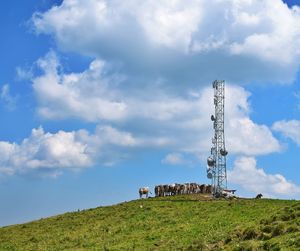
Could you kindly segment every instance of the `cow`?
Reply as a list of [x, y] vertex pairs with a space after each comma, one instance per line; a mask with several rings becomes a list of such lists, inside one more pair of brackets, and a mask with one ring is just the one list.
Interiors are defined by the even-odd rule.
[[155, 194], [155, 198], [156, 197], [160, 196], [159, 193], [160, 192], [159, 189], [160, 191], [159, 186], [160, 185], [156, 185], [154, 189]]
[[206, 188], [206, 193], [210, 194], [211, 192], [212, 194], [212, 186], [211, 185], [207, 185]]
[[163, 189], [164, 191], [163, 196], [167, 196], [171, 195], [170, 190], [170, 186], [166, 184], [164, 186], [163, 184]]
[[184, 194], [190, 194], [190, 183], [185, 183], [184, 186], [185, 186], [184, 190]]
[[221, 197], [228, 199], [232, 199], [235, 198], [234, 194], [231, 192], [225, 189], [226, 190], [221, 191]]
[[155, 195], [156, 197], [160, 197], [164, 195], [164, 186], [162, 185], [159, 185], [155, 186]]
[[190, 193], [191, 193], [195, 194], [200, 192], [200, 185], [199, 185], [196, 183], [191, 183], [190, 186]]
[[148, 198], [148, 194], [150, 193], [151, 195], [150, 189], [149, 191], [149, 187], [141, 187], [139, 190], [140, 200], [145, 193], [146, 198]]
[[264, 196], [260, 193], [258, 195], [257, 193], [256, 199], [260, 199]]
[[181, 194], [181, 190], [180, 192], [181, 188], [181, 185], [180, 184], [176, 184], [175, 189], [175, 193], [176, 195]]
[[180, 194], [184, 194], [185, 190], [185, 186], [186, 185], [182, 184], [180, 186]]
[[206, 193], [206, 186], [207, 185], [204, 184], [200, 185], [200, 193]]

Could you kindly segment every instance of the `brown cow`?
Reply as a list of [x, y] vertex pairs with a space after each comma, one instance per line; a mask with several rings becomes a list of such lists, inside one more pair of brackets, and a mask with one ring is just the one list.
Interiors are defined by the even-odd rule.
[[206, 188], [206, 193], [212, 193], [212, 186], [211, 185], [207, 185]]
[[156, 186], [155, 187], [155, 196], [158, 197], [164, 196], [164, 186], [162, 185], [158, 185]]
[[159, 195], [159, 187], [157, 184], [154, 189], [155, 195], [155, 197], [158, 197]]
[[206, 193], [206, 186], [207, 185], [204, 184], [200, 185], [200, 193]]

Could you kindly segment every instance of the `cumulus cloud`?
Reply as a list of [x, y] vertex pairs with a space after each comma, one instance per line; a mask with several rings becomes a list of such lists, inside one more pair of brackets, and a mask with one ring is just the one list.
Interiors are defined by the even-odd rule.
[[232, 170], [228, 172], [228, 181], [233, 184], [237, 184], [239, 185], [248, 191], [252, 192], [255, 194], [261, 193], [267, 197], [276, 197], [287, 196], [291, 197], [296, 195], [297, 199], [300, 195], [300, 187], [288, 180], [281, 174], [268, 174], [262, 169], [257, 167], [255, 158], [251, 157], [239, 157], [235, 162]]
[[[97, 123], [109, 123], [130, 133], [139, 139], [138, 146], [143, 147], [164, 147], [169, 151], [190, 153], [200, 156], [206, 156], [211, 146], [211, 139], [213, 134], [210, 116], [213, 112], [213, 91], [211, 87], [187, 90], [180, 95], [170, 93], [158, 84], [154, 83], [150, 89], [137, 89], [128, 91], [124, 86], [127, 75], [120, 76], [106, 70], [107, 66], [105, 61], [94, 60], [86, 71], [75, 73], [64, 73], [59, 61], [55, 53], [51, 52], [44, 58], [39, 60], [38, 64], [44, 72], [32, 80], [35, 93], [38, 99], [38, 111], [41, 116], [48, 119], [65, 119], [75, 117], [85, 121]], [[266, 154], [280, 151], [280, 146], [267, 126], [254, 123], [250, 118], [250, 109], [248, 101], [250, 94], [244, 88], [227, 84], [226, 89], [226, 96], [225, 121], [228, 151], [234, 154], [257, 155]], [[110, 130], [110, 139], [114, 139], [114, 131]], [[130, 136], [127, 141], [130, 142]]]
[[45, 118], [54, 119], [64, 118], [67, 113], [71, 117], [80, 117], [87, 121], [108, 120], [117, 120], [122, 118], [126, 112], [126, 104], [117, 98], [113, 90], [108, 90], [108, 82], [111, 83], [117, 84], [118, 80], [118, 76], [114, 75], [109, 77], [105, 76], [104, 64], [101, 60], [96, 60], [91, 63], [89, 69], [81, 73], [59, 74], [60, 64], [55, 52], [49, 52], [45, 58], [39, 60], [37, 64], [45, 73], [39, 77], [34, 78], [33, 83], [34, 90], [37, 95], [40, 105], [38, 112]]
[[249, 156], [253, 156], [267, 154], [274, 152], [281, 152], [281, 147], [278, 141], [272, 134], [269, 128], [265, 125], [260, 125], [251, 120], [250, 116], [251, 112], [251, 108], [249, 104], [248, 100], [251, 94], [241, 87], [233, 86], [229, 86], [226, 88], [225, 111], [225, 124], [227, 147], [232, 152], [236, 154], [241, 154]]
[[298, 120], [292, 120], [288, 121], [282, 120], [283, 121], [278, 121], [273, 124], [272, 129], [275, 131], [282, 133], [285, 137], [289, 138], [295, 142], [299, 147], [300, 145], [300, 121]]
[[124, 71], [130, 72], [135, 76], [160, 76], [169, 80], [172, 87], [175, 83], [180, 86], [203, 83], [214, 78], [223, 78], [233, 82], [248, 82], [257, 81], [280, 82], [292, 82], [300, 63], [300, 9], [295, 6], [290, 8], [280, 0], [229, 1], [221, 0], [205, 1], [201, 0], [183, 1], [144, 1], [132, 0], [128, 1], [84, 0], [64, 0], [61, 5], [55, 6], [43, 13], [35, 13], [32, 18], [33, 26], [37, 33], [51, 34], [61, 49], [108, 60], [124, 63]]
[[[128, 158], [125, 148], [163, 148], [171, 153], [164, 158], [163, 163], [179, 163], [186, 154], [191, 154], [201, 159], [208, 156], [213, 134], [210, 116], [213, 112], [213, 91], [206, 85], [216, 78], [227, 79], [226, 91], [225, 122], [227, 148], [230, 154], [253, 156], [262, 155], [281, 151], [280, 144], [266, 125], [255, 123], [251, 118], [251, 108], [249, 104], [250, 93], [234, 84], [260, 81], [273, 82], [291, 82], [294, 78], [300, 63], [300, 12], [297, 7], [289, 8], [279, 0], [228, 1], [222, 0], [205, 1], [201, 0], [183, 1], [139, 1], [71, 0], [64, 0], [59, 6], [55, 6], [43, 13], [35, 13], [31, 19], [36, 32], [52, 35], [61, 51], [69, 51], [93, 57], [89, 67], [81, 72], [65, 72], [57, 55], [52, 51], [36, 63], [42, 74], [32, 76], [33, 89], [38, 101], [38, 112], [41, 117], [52, 120], [75, 118], [83, 121], [101, 125], [106, 123], [107, 127], [99, 126], [93, 134], [82, 130], [79, 143], [87, 146], [88, 152], [87, 156], [91, 163], [113, 164], [113, 154], [118, 153], [118, 158]], [[96, 159], [92, 153], [97, 151], [101, 152], [100, 157]]]
[[57, 134], [45, 133], [41, 127], [37, 129], [33, 129], [31, 135], [27, 138], [23, 140], [21, 144], [0, 141], [1, 157], [0, 167], [1, 173], [7, 174], [22, 173], [34, 170], [45, 169], [43, 170], [51, 169], [56, 170], [56, 168], [78, 168], [87, 166], [91, 164], [91, 161], [87, 153], [86, 145], [76, 139], [79, 136], [74, 132], [69, 132], [59, 131]]
[[32, 130], [31, 135], [20, 143], [0, 141], [0, 174], [4, 175], [23, 174], [31, 173], [33, 171], [37, 171], [41, 173], [54, 176], [62, 173], [62, 170], [78, 170], [95, 165], [109, 165], [112, 161], [117, 162], [121, 156], [113, 151], [118, 147], [132, 147], [138, 144], [138, 140], [132, 137], [130, 133], [120, 131], [109, 126], [97, 126], [94, 135], [85, 130], [81, 130], [68, 132], [62, 130], [55, 133], [45, 132], [42, 127]]
[[[253, 122], [250, 118], [245, 116], [241, 118], [234, 118], [227, 121], [229, 124], [229, 131], [227, 135], [227, 143], [230, 148], [235, 150], [233, 152], [248, 155], [259, 155], [268, 154], [274, 152], [281, 152], [281, 147], [278, 141], [272, 134], [269, 128], [265, 125], [259, 125]], [[263, 142], [264, 140], [268, 140], [264, 143]]]

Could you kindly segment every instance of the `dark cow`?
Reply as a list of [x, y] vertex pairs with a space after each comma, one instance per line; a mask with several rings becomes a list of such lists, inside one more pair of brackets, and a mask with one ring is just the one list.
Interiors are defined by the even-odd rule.
[[155, 197], [158, 197], [159, 195], [159, 187], [160, 186], [156, 185], [154, 190], [155, 194]]
[[210, 194], [211, 192], [212, 194], [212, 186], [211, 185], [207, 185], [206, 188], [206, 193]]
[[200, 185], [200, 193], [206, 193], [206, 186], [207, 185], [204, 184]]
[[260, 193], [258, 195], [257, 193], [256, 199], [260, 199], [264, 196]]
[[163, 185], [164, 192], [163, 196], [169, 196], [170, 194], [170, 192], [169, 185]]
[[164, 186], [162, 185], [158, 185], [156, 186], [155, 187], [155, 196], [157, 197], [164, 196]]

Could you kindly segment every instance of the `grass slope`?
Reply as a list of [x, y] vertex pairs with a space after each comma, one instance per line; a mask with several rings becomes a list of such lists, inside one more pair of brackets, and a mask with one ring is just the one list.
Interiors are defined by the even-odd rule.
[[0, 250], [131, 250], [300, 250], [300, 201], [295, 201], [262, 199], [258, 200], [251, 199], [225, 200], [210, 200], [206, 195], [186, 195], [161, 198], [152, 198], [127, 202], [113, 206], [103, 207], [65, 214], [25, 224], [0, 228]]

